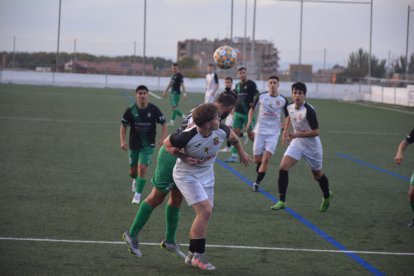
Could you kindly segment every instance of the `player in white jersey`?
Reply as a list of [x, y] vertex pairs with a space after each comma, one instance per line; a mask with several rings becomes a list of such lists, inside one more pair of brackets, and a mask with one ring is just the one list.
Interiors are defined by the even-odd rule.
[[259, 186], [265, 175], [267, 170], [269, 161], [276, 149], [281, 129], [281, 125], [282, 112], [286, 118], [288, 115], [287, 109], [288, 103], [287, 99], [278, 92], [279, 82], [279, 78], [276, 76], [270, 76], [268, 79], [268, 91], [259, 94], [249, 111], [246, 129], [250, 128], [255, 111], [258, 110], [258, 114], [254, 130], [255, 136], [253, 147], [254, 160], [256, 165], [257, 178], [253, 184], [253, 191], [257, 192], [259, 190]]
[[217, 90], [218, 92], [219, 84], [218, 77], [214, 69], [215, 68], [214, 64], [210, 63], [209, 65], [208, 63], [207, 69], [208, 73], [206, 75], [206, 86], [205, 99], [205, 103], [212, 103], [214, 102], [216, 95]]
[[184, 154], [196, 158], [195, 164], [191, 165], [178, 159], [173, 171], [174, 182], [184, 197], [188, 204], [195, 210], [196, 216], [191, 227], [190, 234], [189, 252], [186, 258], [185, 263], [201, 269], [212, 270], [216, 268], [208, 262], [204, 254], [205, 250], [206, 232], [209, 219], [211, 215], [214, 199], [214, 173], [213, 166], [218, 152], [222, 143], [225, 139], [229, 139], [233, 145], [237, 147], [241, 162], [247, 166], [249, 162], [249, 157], [242, 148], [238, 138], [228, 127], [220, 123], [217, 108], [212, 104], [204, 104], [194, 109], [192, 116], [195, 126], [189, 128], [182, 132], [174, 133], [165, 142], [166, 147], [172, 152], [172, 148], [179, 149]]
[[[323, 154], [322, 145], [319, 136], [319, 128], [315, 110], [312, 106], [305, 102], [306, 93], [307, 89], [305, 84], [301, 82], [297, 82], [292, 85], [292, 97], [294, 102], [288, 106], [289, 115], [286, 121], [282, 136], [282, 144], [291, 141], [280, 163], [278, 184], [279, 192], [279, 201], [270, 209], [275, 210], [285, 209], [286, 194], [288, 183], [288, 170], [294, 166], [303, 156], [311, 170], [315, 180], [318, 181], [320, 187], [323, 193], [323, 198], [320, 207], [320, 212], [325, 212], [329, 207], [333, 194], [329, 189], [329, 182], [322, 170], [322, 158]], [[293, 132], [288, 131], [290, 123], [293, 128]]]

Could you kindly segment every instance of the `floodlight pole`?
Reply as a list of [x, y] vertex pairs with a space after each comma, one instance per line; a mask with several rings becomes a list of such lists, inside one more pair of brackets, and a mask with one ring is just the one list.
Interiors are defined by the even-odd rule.
[[409, 64], [408, 55], [409, 37], [409, 32], [410, 16], [410, 12], [413, 11], [414, 11], [414, 7], [413, 9], [410, 8], [410, 4], [408, 7], [407, 22], [407, 29], [406, 46], [406, 51], [405, 55], [406, 59], [405, 78], [407, 82], [408, 80], [408, 74]]
[[254, 0], [254, 4], [253, 21], [252, 39], [251, 48], [251, 54], [250, 61], [249, 72], [254, 70], [255, 72], [255, 65], [254, 67], [255, 61], [254, 55], [255, 49], [255, 34], [256, 16], [256, 0]]
[[371, 59], [372, 61], [372, 36], [373, 18], [373, 0], [371, 0], [370, 5], [370, 27], [369, 46], [369, 50], [368, 69], [368, 84], [371, 85], [372, 66]]
[[57, 42], [57, 46], [56, 59], [55, 72], [58, 72], [58, 64], [59, 54], [60, 38], [60, 33], [61, 17], [61, 0], [59, 0], [59, 5], [58, 22], [58, 31]]
[[298, 74], [298, 81], [301, 81], [301, 75], [302, 57], [302, 38], [303, 20], [303, 0], [301, 0], [300, 13], [300, 31], [299, 48], [299, 57]]
[[231, 0], [231, 15], [230, 30], [230, 40], [233, 41], [233, 20], [234, 4], [234, 0]]
[[246, 50], [247, 28], [247, 10], [248, 4], [247, 6], [248, 0], [245, 0], [245, 19], [244, 32], [243, 49], [243, 60], [244, 66], [247, 66], [246, 54]]
[[146, 58], [146, 22], [147, 4], [147, 0], [144, 0], [144, 23], [143, 40], [143, 76], [145, 76], [145, 72]]

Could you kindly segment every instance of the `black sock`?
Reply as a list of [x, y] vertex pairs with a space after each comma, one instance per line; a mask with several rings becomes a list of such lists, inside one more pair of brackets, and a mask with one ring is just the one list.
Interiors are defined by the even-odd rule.
[[257, 177], [255, 183], [260, 184], [261, 180], [262, 181], [265, 176], [266, 172], [258, 172]]
[[243, 137], [243, 133], [241, 131], [239, 134], [240, 139], [241, 138]]
[[190, 252], [194, 253], [195, 251], [195, 241], [194, 239], [190, 239], [189, 246], [189, 252]]
[[323, 197], [326, 199], [327, 197], [328, 199], [330, 195], [329, 192], [329, 182], [324, 173], [323, 175], [320, 179], [316, 180], [319, 182], [319, 185], [323, 193]]
[[262, 163], [260, 162], [256, 164], [256, 172], [259, 173], [259, 169]]
[[190, 245], [192, 241], [193, 242], [194, 248], [194, 252], [202, 254], [205, 252], [205, 246], [206, 240], [205, 238], [203, 239], [190, 239]]
[[284, 202], [286, 201], [286, 193], [288, 185], [288, 171], [284, 170], [280, 169], [282, 170], [279, 170], [279, 176], [278, 180], [279, 190], [279, 199]]
[[227, 144], [226, 142], [228, 148], [232, 147], [231, 146], [231, 144], [229, 140], [227, 140]]

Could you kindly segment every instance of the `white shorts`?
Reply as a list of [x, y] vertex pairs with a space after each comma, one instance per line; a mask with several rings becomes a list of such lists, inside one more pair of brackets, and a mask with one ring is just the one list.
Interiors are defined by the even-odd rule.
[[308, 138], [297, 138], [293, 139], [283, 156], [289, 156], [298, 161], [303, 157], [305, 160], [308, 167], [312, 170], [317, 171], [322, 169], [323, 152], [322, 145], [320, 141], [319, 137], [315, 137], [310, 140], [306, 141], [305, 139], [310, 139]]
[[263, 155], [264, 151], [268, 151], [269, 152], [273, 155], [276, 149], [278, 142], [279, 137], [279, 133], [275, 135], [273, 135], [255, 134], [253, 145], [253, 154], [256, 156]]
[[176, 167], [174, 167], [173, 174], [174, 181], [178, 189], [179, 189], [186, 201], [189, 206], [203, 201], [208, 199], [213, 207], [214, 199], [214, 172], [212, 168], [210, 171], [199, 176], [190, 174], [184, 174], [176, 172]]

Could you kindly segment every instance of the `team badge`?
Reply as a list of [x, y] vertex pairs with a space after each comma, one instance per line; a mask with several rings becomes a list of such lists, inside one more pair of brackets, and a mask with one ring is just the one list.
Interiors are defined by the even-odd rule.
[[217, 145], [221, 142], [220, 141], [219, 137], [215, 137], [213, 140], [213, 145]]
[[209, 150], [209, 148], [207, 146], [204, 150], [204, 153], [207, 154], [208, 154]]

